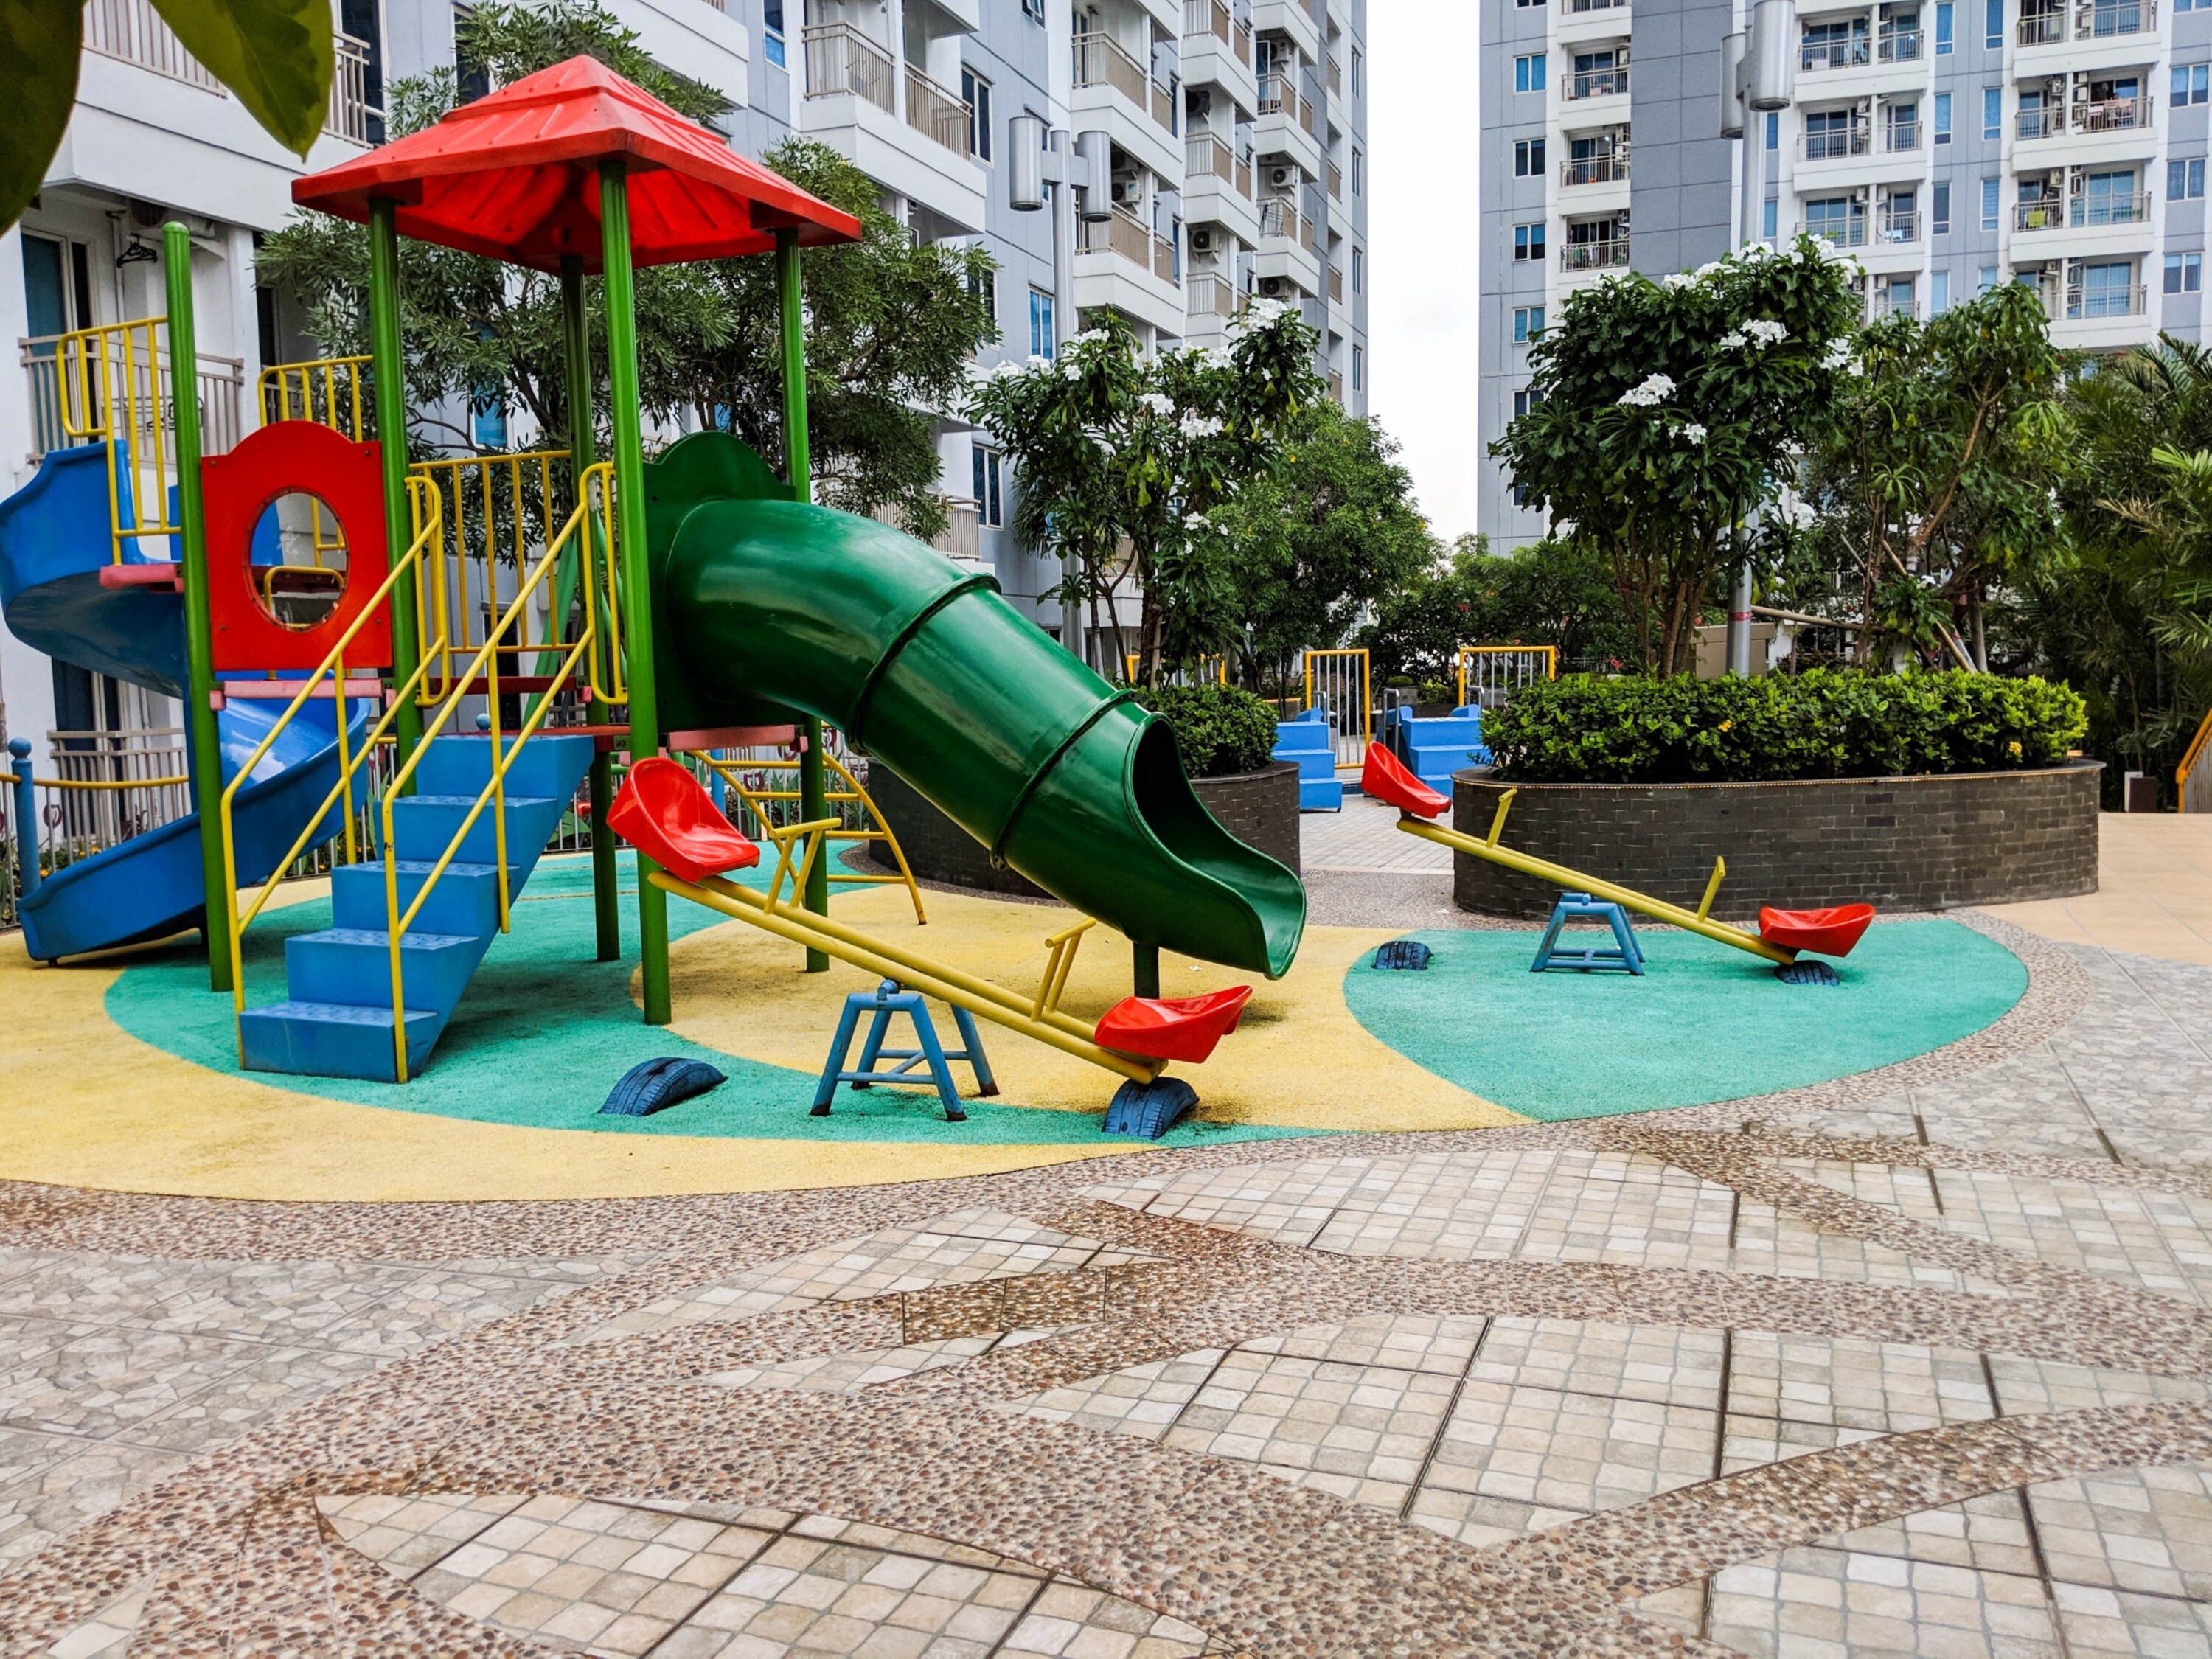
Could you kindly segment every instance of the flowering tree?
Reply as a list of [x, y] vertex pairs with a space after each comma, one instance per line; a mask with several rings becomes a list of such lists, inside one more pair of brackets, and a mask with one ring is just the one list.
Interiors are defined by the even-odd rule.
[[1234, 619], [1223, 532], [1207, 515], [1278, 463], [1291, 425], [1322, 392], [1311, 360], [1316, 336], [1291, 306], [1262, 300], [1231, 324], [1227, 348], [1171, 350], [1141, 358], [1130, 327], [1115, 315], [1066, 343], [1057, 358], [1003, 365], [975, 385], [969, 414], [994, 435], [1013, 463], [1017, 495], [1014, 529], [1027, 540], [1070, 562], [1073, 574], [1059, 596], [1064, 606], [1089, 606], [1094, 630], [1104, 601], [1118, 669], [1130, 649], [1111, 611], [1113, 588], [1126, 576], [1139, 586], [1143, 601], [1136, 649], [1144, 681], [1156, 682], [1164, 665], [1223, 647]]
[[1586, 537], [1607, 556], [1649, 672], [1684, 672], [1693, 664], [1696, 627], [1727, 556], [1747, 551], [1748, 516], [1796, 474], [1798, 456], [1828, 422], [1860, 310], [1847, 266], [1820, 243], [1804, 237], [1780, 253], [1759, 244], [1697, 270], [1654, 282], [1640, 275], [1613, 276], [1571, 295], [1531, 353], [1533, 405], [1494, 446], [1528, 502], [1548, 511], [1555, 528]]

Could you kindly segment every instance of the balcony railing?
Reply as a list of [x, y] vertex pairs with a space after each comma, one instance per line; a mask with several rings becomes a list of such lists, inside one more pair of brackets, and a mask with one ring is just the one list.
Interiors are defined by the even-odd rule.
[[1327, 274], [1327, 288], [1329, 299], [1333, 304], [1341, 304], [1344, 297], [1344, 283], [1342, 271], [1335, 266], [1331, 266]]
[[2145, 223], [2150, 217], [2150, 198], [2148, 192], [2138, 191], [2124, 196], [2075, 197], [2069, 204], [2069, 223], [2073, 228]]
[[1572, 100], [1627, 94], [1629, 88], [1629, 67], [1624, 64], [1611, 68], [1573, 73], [1568, 78], [1566, 97]]
[[2056, 196], [2029, 202], [2015, 203], [2013, 211], [2014, 232], [2031, 232], [2059, 228], [2064, 225], [2065, 216], [2063, 203]]
[[2016, 137], [2022, 140], [2038, 139], [2058, 135], [2064, 131], [2064, 112], [2060, 106], [2045, 106], [2035, 108], [2023, 108], [2017, 112], [2015, 121]]
[[907, 119], [909, 125], [958, 155], [967, 156], [972, 155], [972, 108], [969, 103], [941, 86], [909, 63], [906, 67]]
[[1630, 0], [1561, 0], [1562, 10], [1569, 15], [1580, 15], [1608, 10], [1626, 8]]
[[1607, 153], [1578, 159], [1571, 159], [1562, 163], [1561, 184], [1568, 187], [1624, 181], [1629, 177], [1629, 149], [1624, 143]]
[[1873, 319], [1876, 320], [1899, 316], [1917, 317], [1918, 310], [1917, 298], [1910, 294], [1900, 294], [1889, 290], [1877, 290], [1869, 304]]
[[1845, 220], [1826, 219], [1800, 221], [1798, 226], [1799, 232], [1826, 241], [1840, 249], [1865, 246], [1868, 238], [1868, 224], [1864, 214], [1856, 213]]
[[1103, 223], [1079, 220], [1079, 252], [1109, 252], [1170, 283], [1176, 281], [1176, 246], [1171, 239], [1158, 235], [1138, 217], [1119, 206]]
[[2101, 39], [2143, 32], [2155, 27], [2155, 7], [2152, 0], [2080, 0], [2075, 13], [2075, 36], [2077, 40]]
[[1328, 394], [1332, 400], [1341, 405], [1344, 398], [1345, 382], [1342, 374], [1337, 371], [1329, 371], [1326, 378]]
[[842, 94], [855, 94], [888, 113], [896, 113], [894, 59], [882, 46], [849, 24], [839, 22], [806, 27], [803, 35], [806, 69], [806, 96], [813, 98]]
[[1078, 34], [1073, 40], [1073, 83], [1078, 88], [1103, 85], [1111, 87], [1170, 132], [1175, 131], [1176, 114], [1172, 95], [1155, 84], [1145, 67], [1110, 36], [1102, 32]]
[[1884, 27], [1878, 35], [1877, 52], [1879, 61], [1886, 63], [1917, 61], [1923, 55], [1923, 33], [1917, 27]]
[[2147, 288], [2141, 284], [2089, 289], [2080, 284], [2069, 284], [2066, 291], [2065, 313], [2066, 320], [2085, 320], [2142, 315], [2147, 312]]
[[2016, 27], [2017, 44], [2024, 47], [2057, 44], [2065, 38], [2065, 18], [2063, 10], [2057, 5], [2046, 5], [2033, 10], [2024, 8]]
[[1187, 286], [1187, 311], [1190, 315], [1230, 318], [1237, 313], [1237, 290], [1230, 281], [1212, 274], [1199, 274], [1193, 276]]
[[1261, 234], [1263, 238], [1283, 238], [1295, 240], [1310, 252], [1314, 247], [1314, 230], [1310, 220], [1299, 213], [1295, 204], [1287, 198], [1275, 198], [1261, 203]]
[[2147, 129], [2151, 124], [2153, 100], [2148, 94], [2130, 99], [2111, 99], [2097, 102], [2074, 106], [2071, 111], [2071, 128], [2077, 133], [2097, 133]]
[[83, 48], [226, 96], [220, 82], [191, 56], [149, 0], [91, 0], [83, 9]]
[[370, 52], [368, 44], [342, 33], [333, 33], [334, 62], [325, 129], [331, 135], [365, 147], [375, 141], [373, 124], [380, 121], [383, 112], [368, 100], [368, 82]]
[[1161, 281], [1173, 284], [1180, 284], [1178, 250], [1176, 240], [1154, 231], [1152, 234], [1152, 263], [1154, 273]]
[[1883, 149], [1886, 153], [1905, 153], [1917, 151], [1920, 147], [1922, 131], [1917, 120], [1887, 122], [1883, 127]]
[[[149, 471], [156, 464], [149, 450], [158, 442], [161, 466], [173, 468], [173, 398], [165, 342], [158, 348], [159, 425], [143, 419], [143, 412], [155, 406], [143, 349], [125, 356], [119, 346], [105, 356], [82, 350], [63, 357], [58, 336], [25, 337], [19, 342], [20, 357], [28, 383], [33, 459], [87, 441], [69, 433], [99, 428], [102, 410], [111, 406], [137, 410], [145, 430], [132, 434], [134, 462]], [[228, 453], [241, 437], [245, 381], [243, 360], [201, 352], [196, 377], [201, 414], [203, 453], [212, 455]]]
[[1802, 153], [1805, 160], [1814, 161], [1842, 159], [1866, 155], [1871, 145], [1871, 126], [1866, 124], [1856, 124], [1847, 127], [1808, 131], [1803, 135]]
[[1188, 138], [1186, 148], [1186, 179], [1212, 177], [1219, 179], [1249, 199], [1252, 194], [1252, 176], [1249, 159], [1239, 160], [1229, 143], [1216, 134], [1200, 132]]
[[1565, 271], [1583, 271], [1625, 267], [1630, 263], [1629, 237], [1618, 234], [1608, 239], [1567, 244], [1560, 248], [1560, 267]]
[[1232, 44], [1232, 15], [1230, 7], [1221, 0], [1186, 0], [1184, 33], [1186, 36], [1212, 34], [1225, 46]]
[[1331, 162], [1327, 165], [1327, 182], [1328, 192], [1331, 198], [1340, 201], [1343, 194], [1343, 172], [1336, 163]]
[[1866, 65], [1870, 60], [1870, 43], [1863, 35], [1849, 39], [1803, 43], [1801, 47], [1801, 71], [1814, 72]]
[[1273, 71], [1260, 76], [1258, 86], [1258, 112], [1262, 117], [1279, 114], [1295, 118], [1302, 101], [1295, 75], [1285, 71]]
[[1881, 245], [1903, 245], [1917, 242], [1920, 233], [1920, 214], [1916, 210], [1884, 210], [1876, 216], [1874, 241]]
[[946, 497], [945, 502], [947, 513], [945, 526], [932, 541], [932, 547], [950, 557], [976, 561], [980, 559], [980, 504], [969, 498]]

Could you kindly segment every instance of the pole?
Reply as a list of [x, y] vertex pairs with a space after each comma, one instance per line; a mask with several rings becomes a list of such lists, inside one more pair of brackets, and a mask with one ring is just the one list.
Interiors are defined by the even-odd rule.
[[[811, 502], [811, 461], [805, 380], [804, 313], [799, 246], [796, 229], [786, 228], [776, 231], [777, 278], [780, 304], [787, 479], [798, 502]], [[822, 721], [808, 715], [801, 722], [803, 742], [799, 769], [801, 819], [811, 822], [828, 817]], [[809, 866], [803, 899], [805, 908], [817, 915], [828, 914], [829, 844], [825, 837], [820, 854]], [[806, 950], [806, 972], [826, 972], [830, 963], [827, 953], [811, 946]]]
[[13, 762], [13, 811], [17, 867], [16, 874], [19, 901], [31, 897], [40, 879], [35, 800], [31, 759], [33, 747], [27, 738], [10, 738], [7, 747]]
[[[592, 378], [581, 256], [570, 254], [561, 259], [562, 320], [573, 472], [580, 489], [585, 471], [596, 462]], [[605, 820], [613, 798], [611, 750], [595, 744], [590, 771], [591, 840], [597, 960], [611, 962], [620, 957], [619, 876], [615, 835]], [[595, 632], [592, 653], [598, 662], [599, 684], [612, 684], [606, 630]], [[586, 617], [597, 616], [599, 596], [587, 586], [580, 599]], [[599, 520], [587, 519], [583, 533], [597, 539]], [[569, 608], [556, 597], [555, 616], [565, 618]]]
[[[406, 556], [413, 538], [407, 476], [406, 398], [401, 321], [396, 203], [390, 198], [372, 197], [369, 203], [369, 309], [373, 381], [386, 523], [388, 568], [396, 568]], [[406, 684], [420, 665], [420, 639], [413, 582], [396, 583], [390, 598], [394, 684]], [[404, 699], [394, 717], [395, 767], [404, 768], [421, 740], [422, 716], [413, 694]], [[443, 568], [434, 566], [424, 580], [443, 580]]]
[[189, 230], [173, 220], [163, 231], [170, 375], [173, 404], [173, 431], [178, 479], [178, 522], [182, 554], [187, 669], [186, 714], [191, 787], [198, 816], [210, 988], [219, 992], [231, 991], [229, 933], [232, 917], [231, 895], [226, 881], [220, 815], [223, 782], [220, 738], [213, 701], [212, 635], [201, 460], [201, 431], [196, 376], [197, 354]]
[[1161, 995], [1159, 945], [1141, 941], [1133, 941], [1133, 994], [1139, 997], [1157, 999]]
[[[1073, 134], [1064, 130], [1055, 135], [1063, 157], [1062, 177], [1052, 188], [1054, 287], [1051, 350], [1055, 358], [1073, 331], [1073, 277], [1076, 234]], [[1060, 637], [1062, 647], [1080, 661], [1089, 661], [1083, 638], [1082, 599], [1078, 590], [1079, 562], [1064, 552], [1060, 561], [1062, 611]]]
[[[1738, 247], [1744, 248], [1762, 239], [1765, 155], [1765, 133], [1767, 114], [1749, 107], [1747, 98], [1742, 110], [1743, 131], [1738, 216]], [[1753, 571], [1747, 558], [1737, 568], [1725, 633], [1725, 672], [1731, 676], [1748, 678], [1750, 672], [1750, 636]], [[1752, 526], [1747, 514], [1742, 530], [1747, 538]]]
[[[653, 596], [647, 544], [641, 401], [626, 177], [623, 162], [611, 161], [600, 164], [601, 228], [617, 527], [615, 556], [619, 561], [623, 602], [630, 750], [634, 759], [655, 756], [660, 746], [653, 628]], [[647, 878], [656, 866], [641, 850], [635, 854], [644, 1018], [647, 1024], [665, 1025], [672, 1018], [669, 979], [666, 894]]]

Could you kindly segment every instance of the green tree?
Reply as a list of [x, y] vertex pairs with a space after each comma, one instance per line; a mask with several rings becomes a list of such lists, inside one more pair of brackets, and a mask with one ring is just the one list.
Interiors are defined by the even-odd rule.
[[[331, 15], [327, 0], [152, 0], [152, 4], [189, 52], [232, 93], [264, 130], [304, 158], [323, 128], [334, 63]], [[0, 231], [14, 224], [36, 194], [66, 129], [76, 96], [82, 46], [84, 0], [10, 0], [0, 8]]]
[[1485, 538], [1467, 534], [1455, 542], [1448, 556], [1377, 605], [1374, 622], [1358, 638], [1372, 652], [1376, 674], [1455, 684], [1457, 651], [1464, 644], [1553, 645], [1565, 664], [1583, 664], [1616, 669], [1636, 657], [1637, 640], [1613, 583], [1610, 563], [1587, 537], [1553, 537], [1501, 556], [1489, 554]]
[[[1026, 540], [1068, 562], [1073, 575], [1060, 594], [1064, 606], [1089, 605], [1094, 629], [1118, 582], [1133, 580], [1143, 596], [1136, 653], [1146, 684], [1178, 661], [1228, 647], [1235, 623], [1228, 532], [1210, 515], [1277, 467], [1302, 414], [1320, 399], [1321, 382], [1311, 364], [1316, 334], [1291, 306], [1261, 300], [1230, 324], [1228, 348], [1170, 350], [1142, 358], [1131, 327], [1112, 313], [1066, 344], [1056, 359], [1006, 365], [975, 384], [969, 410], [1012, 459], [1018, 495], [1013, 527]], [[1116, 619], [1109, 625], [1117, 669], [1130, 650]]]
[[1372, 418], [1354, 417], [1325, 400], [1312, 407], [1301, 431], [1289, 441], [1278, 468], [1248, 484], [1212, 514], [1225, 538], [1237, 677], [1247, 689], [1285, 685], [1301, 650], [1339, 644], [1362, 608], [1382, 602], [1418, 578], [1435, 561], [1435, 544], [1413, 501], [1411, 475], [1395, 459], [1399, 447]]
[[1759, 244], [1698, 270], [1655, 282], [1641, 276], [1614, 276], [1571, 294], [1530, 354], [1535, 402], [1494, 447], [1528, 501], [1591, 542], [1607, 559], [1637, 635], [1638, 657], [1654, 672], [1687, 670], [1693, 659], [1696, 628], [1724, 562], [1749, 550], [1738, 544], [1738, 526], [1794, 471], [1796, 455], [1828, 419], [1857, 306], [1843, 267], [1811, 238], [1777, 254]]

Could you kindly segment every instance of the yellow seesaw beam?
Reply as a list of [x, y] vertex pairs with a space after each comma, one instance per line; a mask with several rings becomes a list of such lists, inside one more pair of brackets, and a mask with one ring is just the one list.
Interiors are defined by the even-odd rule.
[[1718, 860], [1699, 911], [1693, 912], [1639, 892], [1497, 844], [1515, 791], [1510, 790], [1501, 798], [1488, 840], [1480, 839], [1402, 812], [1396, 827], [1404, 832], [1575, 891], [1583, 891], [1782, 965], [1796, 961], [1796, 951], [1771, 944], [1755, 933], [1711, 920], [1707, 914], [1725, 868]]

